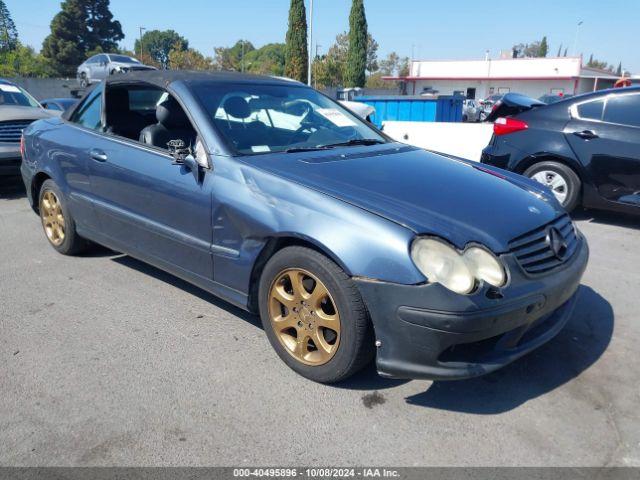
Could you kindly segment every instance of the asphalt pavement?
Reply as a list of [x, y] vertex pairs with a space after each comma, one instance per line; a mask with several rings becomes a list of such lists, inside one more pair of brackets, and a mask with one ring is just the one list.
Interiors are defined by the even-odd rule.
[[492, 466], [497, 465], [640, 466], [640, 218], [581, 212], [575, 216], [591, 247], [591, 257], [573, 319], [554, 341], [497, 373], [474, 380], [454, 382], [398, 381], [379, 378], [373, 368], [338, 386], [317, 385], [293, 373], [276, 357], [256, 318], [172, 276], [129, 257], [100, 248], [82, 257], [64, 257], [48, 246], [37, 217], [30, 209], [21, 186], [3, 179], [0, 192], [0, 465], [24, 466], [133, 465], [280, 466], [293, 465]]

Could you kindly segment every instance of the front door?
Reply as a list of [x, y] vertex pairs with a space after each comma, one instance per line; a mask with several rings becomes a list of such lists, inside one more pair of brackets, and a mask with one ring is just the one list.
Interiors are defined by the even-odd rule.
[[598, 195], [605, 200], [621, 204], [640, 207], [640, 93], [621, 93], [613, 94], [605, 98], [579, 104], [573, 107], [572, 118], [565, 130], [566, 137], [574, 151], [588, 171], [597, 189]]
[[108, 135], [102, 135], [102, 139], [94, 147], [90, 164], [90, 175], [95, 208], [102, 233], [132, 252], [153, 263], [178, 273], [192, 274], [211, 281], [213, 273], [211, 249], [212, 237], [212, 222], [211, 173], [207, 172], [199, 182], [185, 165], [174, 164], [169, 153], [128, 140]]

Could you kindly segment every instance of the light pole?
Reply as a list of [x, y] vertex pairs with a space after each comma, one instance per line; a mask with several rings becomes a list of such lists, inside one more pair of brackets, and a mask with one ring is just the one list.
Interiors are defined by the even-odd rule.
[[309, 36], [308, 59], [308, 85], [311, 86], [312, 77], [311, 73], [313, 57], [311, 54], [313, 49], [313, 0], [310, 0], [309, 28]]
[[140, 51], [139, 53], [141, 61], [144, 63], [143, 56], [143, 39], [142, 41], [143, 35], [143, 31], [147, 29], [146, 28], [141, 26], [139, 26], [139, 35]]
[[578, 55], [577, 48], [578, 43], [578, 39], [580, 27], [583, 23], [583, 21], [579, 21], [577, 24], [576, 29], [576, 31], [574, 39], [573, 51], [576, 56]]

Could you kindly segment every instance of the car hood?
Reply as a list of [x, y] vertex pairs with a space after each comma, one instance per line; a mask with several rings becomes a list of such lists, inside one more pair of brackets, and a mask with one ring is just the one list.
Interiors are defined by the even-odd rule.
[[49, 118], [53, 115], [42, 108], [10, 105], [0, 105], [0, 121], [23, 120], [35, 120], [45, 118]]
[[505, 171], [468, 161], [444, 156], [401, 144], [394, 143], [367, 147], [351, 147], [319, 152], [261, 155], [250, 157], [245, 161], [258, 168], [337, 198], [402, 225], [419, 234], [433, 234], [446, 239], [460, 248], [471, 242], [480, 242], [497, 253], [507, 252], [509, 240], [545, 224], [564, 213], [552, 194], [533, 181]]
[[115, 67], [126, 68], [130, 70], [156, 70], [156, 68], [154, 67], [142, 64], [135, 64], [123, 62], [110, 62], [110, 67]]

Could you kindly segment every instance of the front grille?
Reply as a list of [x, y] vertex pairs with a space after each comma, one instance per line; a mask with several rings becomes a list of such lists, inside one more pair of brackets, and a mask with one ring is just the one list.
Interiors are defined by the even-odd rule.
[[16, 120], [10, 121], [0, 122], [0, 142], [11, 142], [15, 143], [20, 142], [20, 138], [23, 130], [30, 124], [35, 120]]
[[[578, 247], [578, 238], [570, 217], [566, 213], [551, 222], [516, 238], [509, 242], [510, 251], [514, 254], [519, 264], [527, 273], [538, 274], [550, 271], [560, 266], [572, 257]], [[553, 228], [561, 235], [558, 239], [556, 233], [550, 233]], [[551, 241], [554, 235], [559, 241], [555, 242]]]

